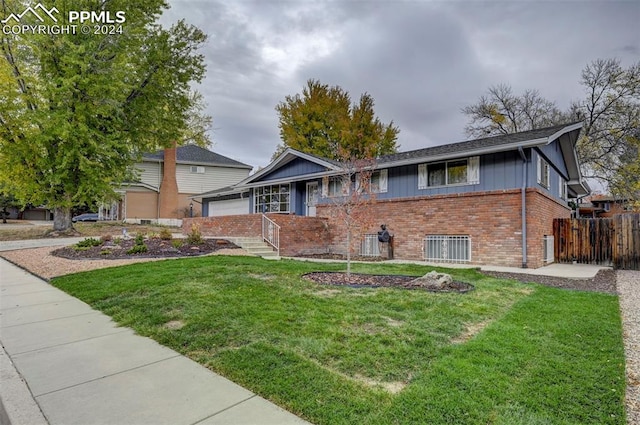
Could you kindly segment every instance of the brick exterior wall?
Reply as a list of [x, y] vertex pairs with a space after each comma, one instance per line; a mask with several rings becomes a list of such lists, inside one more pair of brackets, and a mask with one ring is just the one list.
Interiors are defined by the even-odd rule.
[[[426, 235], [450, 235], [471, 236], [471, 264], [490, 264], [517, 267], [522, 267], [521, 190], [517, 190], [469, 193], [389, 200], [380, 200], [371, 206], [371, 216], [377, 220], [376, 225], [362, 233], [376, 233], [383, 222], [394, 237], [394, 255], [396, 259], [423, 260], [423, 240]], [[528, 189], [527, 194], [528, 227], [527, 231], [528, 267], [539, 267], [543, 265], [543, 235], [552, 233], [552, 218], [570, 217], [570, 210], [535, 189]], [[344, 225], [330, 220], [330, 232], [332, 237], [330, 251], [341, 253], [346, 253]], [[331, 217], [331, 206], [318, 205], [318, 216]], [[361, 235], [356, 235], [352, 244], [352, 254], [357, 254]]]
[[[483, 192], [388, 200], [380, 200], [370, 206], [370, 215], [375, 225], [354, 236], [352, 243], [352, 254], [358, 254], [363, 233], [377, 233], [380, 224], [387, 224], [387, 228], [394, 237], [394, 255], [395, 259], [423, 260], [423, 241], [426, 235], [450, 235], [471, 236], [471, 263], [522, 267], [521, 190], [517, 190]], [[269, 214], [270, 218], [281, 227], [280, 236], [281, 255], [288, 256], [329, 252], [346, 253], [346, 235], [343, 224], [332, 218], [330, 205], [317, 205], [318, 217], [305, 217], [283, 214]], [[553, 219], [570, 217], [571, 209], [536, 189], [528, 189], [526, 193], [527, 209], [527, 267], [534, 268], [543, 266], [543, 235], [553, 235]], [[189, 233], [192, 223], [197, 223], [205, 236], [261, 237], [261, 214], [256, 214], [183, 219], [183, 233]]]
[[554, 199], [542, 192], [536, 189], [529, 189], [526, 196], [527, 208], [527, 255], [529, 268], [536, 268], [544, 266], [543, 245], [543, 237], [546, 235], [553, 235], [553, 218], [571, 218], [571, 210], [568, 206], [560, 204]]

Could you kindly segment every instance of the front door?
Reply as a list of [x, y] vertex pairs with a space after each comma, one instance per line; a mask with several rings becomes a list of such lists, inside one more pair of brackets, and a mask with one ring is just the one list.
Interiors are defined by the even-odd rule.
[[306, 194], [306, 216], [316, 217], [316, 206], [318, 199], [318, 182], [311, 182], [307, 183]]

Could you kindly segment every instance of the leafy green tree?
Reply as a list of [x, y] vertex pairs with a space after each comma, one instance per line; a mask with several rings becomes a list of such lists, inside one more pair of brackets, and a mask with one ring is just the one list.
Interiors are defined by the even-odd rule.
[[396, 143], [399, 130], [392, 122], [385, 125], [374, 114], [374, 99], [367, 93], [361, 95], [359, 102], [352, 104], [349, 93], [338, 86], [329, 86], [311, 78], [303, 89], [302, 93], [287, 97], [275, 107], [279, 117], [279, 125], [282, 144], [278, 146], [274, 158], [288, 147], [327, 158], [340, 159], [340, 150], [344, 148], [350, 157], [364, 158], [370, 155], [377, 156], [396, 152], [398, 147]]
[[640, 159], [638, 155], [640, 119], [640, 61], [625, 70], [616, 59], [598, 59], [587, 65], [582, 72], [580, 82], [586, 93], [582, 100], [573, 102], [567, 111], [560, 111], [554, 102], [542, 98], [536, 90], [529, 90], [516, 96], [508, 85], [494, 86], [474, 104], [463, 108], [462, 112], [470, 118], [466, 129], [467, 135], [474, 137], [484, 137], [488, 135], [506, 134], [580, 120], [584, 122], [582, 134], [577, 146], [584, 176], [601, 182], [614, 194], [625, 197], [637, 197], [640, 187], [638, 183], [639, 175], [636, 170], [640, 169]]
[[[203, 57], [197, 51], [207, 38], [202, 31], [181, 21], [166, 30], [156, 22], [168, 5], [165, 0], [141, 0], [133, 2], [122, 0], [101, 1], [69, 0], [64, 2], [42, 2], [58, 9], [58, 25], [65, 25], [70, 11], [109, 12], [113, 16], [121, 10], [127, 15], [121, 33], [101, 34], [90, 33], [36, 34], [0, 34], [0, 180], [22, 203], [45, 204], [54, 210], [54, 230], [65, 230], [72, 227], [71, 212], [73, 206], [116, 198], [114, 187], [131, 177], [132, 166], [141, 154], [186, 139], [191, 111], [198, 108], [199, 98], [192, 93], [190, 85], [203, 79], [205, 70]], [[1, 0], [0, 17], [25, 11], [26, 2]], [[33, 18], [30, 13], [21, 19]]]

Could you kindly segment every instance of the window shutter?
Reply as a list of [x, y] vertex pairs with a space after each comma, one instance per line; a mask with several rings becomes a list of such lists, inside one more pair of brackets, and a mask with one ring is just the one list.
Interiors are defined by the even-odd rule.
[[382, 169], [384, 170], [380, 170], [379, 179], [379, 192], [381, 193], [385, 193], [387, 192], [388, 184], [388, 170], [386, 169]]
[[329, 177], [326, 176], [322, 178], [322, 197], [327, 198], [329, 193]]
[[469, 157], [468, 164], [468, 184], [480, 184], [479, 170], [480, 166], [479, 160], [479, 156]]
[[425, 164], [419, 164], [418, 167], [418, 189], [426, 189], [427, 187], [427, 165]]

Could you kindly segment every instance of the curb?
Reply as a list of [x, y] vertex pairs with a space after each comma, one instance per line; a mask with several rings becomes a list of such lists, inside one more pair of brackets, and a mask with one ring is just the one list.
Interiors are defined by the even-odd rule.
[[2, 383], [0, 387], [0, 425], [19, 425], [23, 424], [36, 425], [48, 425], [48, 423], [29, 389], [27, 384], [16, 369], [13, 363], [3, 347], [0, 351], [0, 375]]

